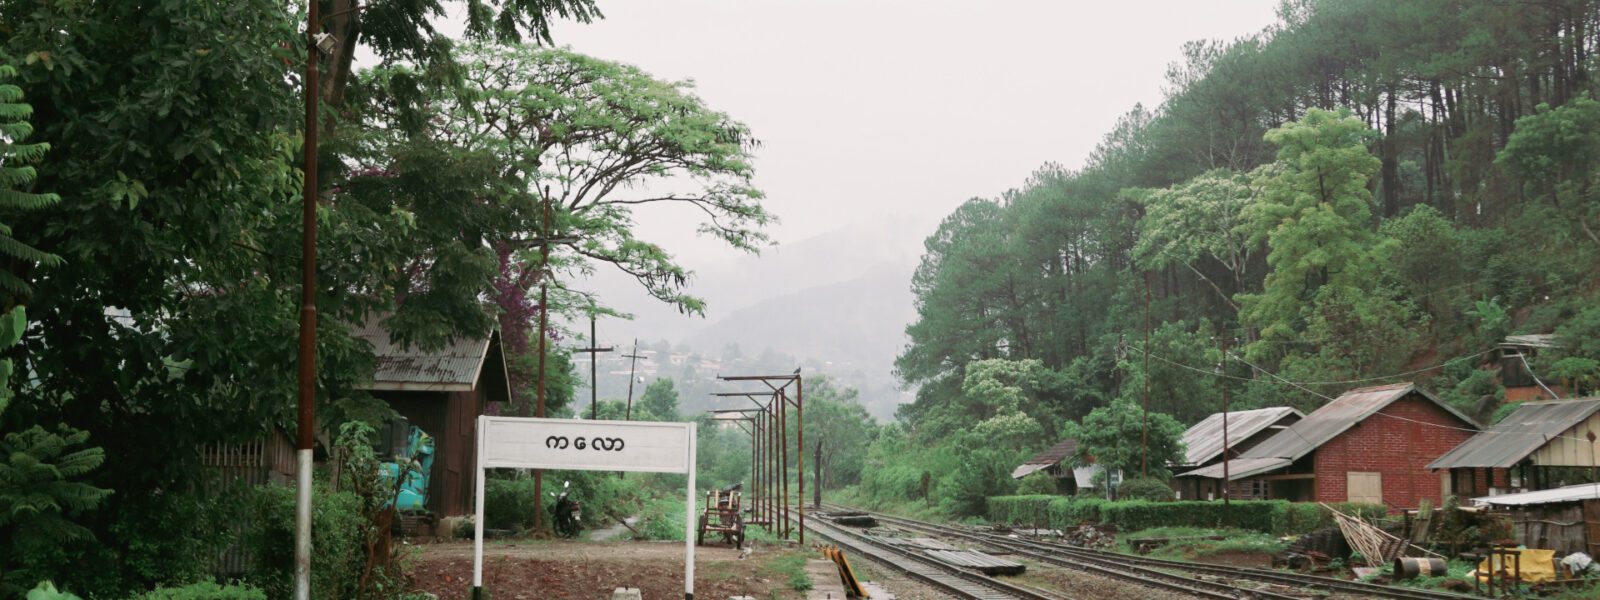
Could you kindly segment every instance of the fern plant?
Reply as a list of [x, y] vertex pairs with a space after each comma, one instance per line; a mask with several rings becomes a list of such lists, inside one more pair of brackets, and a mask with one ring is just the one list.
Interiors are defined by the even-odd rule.
[[[60, 202], [57, 194], [30, 192], [29, 188], [38, 175], [34, 166], [51, 147], [47, 142], [23, 143], [34, 131], [28, 119], [32, 114], [32, 106], [23, 102], [22, 88], [7, 82], [16, 76], [15, 67], [0, 63], [0, 211], [10, 212], [36, 210]], [[14, 238], [10, 226], [0, 221], [0, 257], [10, 261], [52, 266], [63, 262], [59, 256], [39, 250]], [[0, 269], [0, 290], [16, 295], [25, 295], [31, 291], [29, 285], [20, 277], [6, 269]]]

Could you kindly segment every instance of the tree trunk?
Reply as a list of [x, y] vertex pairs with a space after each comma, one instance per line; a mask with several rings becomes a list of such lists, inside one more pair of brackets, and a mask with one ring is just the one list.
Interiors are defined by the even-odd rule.
[[1383, 216], [1390, 219], [1399, 213], [1398, 145], [1395, 139], [1396, 94], [1394, 85], [1390, 84], [1387, 89], [1387, 100], [1384, 111], [1384, 137], [1382, 145], [1381, 173], [1383, 208]]

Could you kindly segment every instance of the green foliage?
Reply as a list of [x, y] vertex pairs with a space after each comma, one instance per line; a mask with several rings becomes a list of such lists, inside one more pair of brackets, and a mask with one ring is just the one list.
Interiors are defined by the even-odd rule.
[[679, 419], [678, 407], [679, 403], [678, 393], [671, 378], [658, 378], [647, 386], [637, 403], [636, 407], [639, 420], [675, 421]]
[[[17, 76], [17, 70], [9, 64], [4, 49], [0, 47], [0, 211], [34, 211], [59, 203], [60, 197], [53, 193], [36, 193], [28, 190], [37, 177], [36, 165], [51, 148], [48, 142], [23, 143], [34, 131], [28, 119], [34, 111], [29, 104], [22, 102], [24, 94], [20, 87], [7, 82]], [[61, 264], [61, 257], [37, 249], [13, 237], [10, 225], [0, 222], [0, 256], [14, 263], [49, 266]], [[0, 288], [10, 295], [26, 295], [32, 290], [24, 279], [9, 269], [0, 269]]]
[[[313, 520], [311, 597], [318, 600], [354, 598], [366, 560], [366, 534], [369, 525], [362, 515], [362, 499], [354, 493], [332, 491], [320, 485], [314, 491]], [[289, 597], [293, 580], [295, 489], [285, 486], [264, 486], [256, 489], [252, 504], [252, 528], [244, 541], [257, 562], [254, 568], [245, 578], [245, 582], [259, 588], [272, 598]]]
[[49, 581], [44, 581], [39, 583], [36, 587], [27, 592], [26, 600], [81, 600], [79, 597], [73, 594], [57, 590], [53, 583]]
[[267, 600], [267, 595], [263, 590], [247, 585], [220, 584], [213, 581], [207, 581], [176, 587], [161, 587], [136, 597], [131, 600]]
[[1096, 409], [1083, 419], [1081, 423], [1069, 423], [1061, 435], [1079, 440], [1079, 455], [1072, 457], [1072, 464], [1082, 465], [1095, 464], [1109, 471], [1122, 471], [1130, 474], [1139, 473], [1142, 465], [1156, 478], [1170, 478], [1170, 471], [1167, 466], [1182, 459], [1184, 451], [1182, 437], [1186, 428], [1172, 417], [1156, 412], [1150, 412], [1147, 419], [1139, 406], [1130, 400], [1116, 400], [1107, 406]]
[[[75, 561], [71, 545], [95, 540], [93, 532], [77, 522], [85, 513], [97, 507], [112, 491], [82, 481], [105, 461], [101, 448], [84, 447], [90, 434], [61, 424], [52, 430], [36, 425], [22, 430], [0, 429], [0, 535], [9, 541], [0, 550], [0, 594], [16, 595], [42, 579], [64, 575]], [[0, 349], [15, 347], [26, 327], [25, 308], [18, 306], [0, 316]], [[0, 359], [0, 417], [4, 417], [12, 395], [12, 359]]]
[[1034, 495], [1051, 495], [1057, 492], [1056, 478], [1044, 473], [1034, 473], [1021, 479], [1017, 489], [1017, 494], [1021, 496]]
[[1129, 500], [1169, 501], [1174, 499], [1174, 492], [1165, 480], [1153, 478], [1132, 478], [1123, 481], [1116, 489], [1118, 499]]
[[1561, 214], [1579, 224], [1592, 243], [1600, 244], [1595, 228], [1600, 217], [1600, 196], [1595, 187], [1600, 170], [1600, 141], [1589, 133], [1600, 127], [1600, 103], [1587, 96], [1581, 96], [1562, 106], [1539, 105], [1536, 113], [1517, 119], [1515, 130], [1496, 161], [1525, 182], [1534, 192], [1544, 195]]
[[[877, 435], [879, 427], [876, 421], [861, 404], [858, 391], [853, 388], [841, 388], [824, 376], [806, 379], [805, 425], [807, 461], [813, 460], [815, 447], [821, 446], [822, 485], [823, 489], [834, 489], [860, 483], [867, 460], [868, 446]], [[791, 429], [799, 428], [797, 421], [792, 424]], [[813, 468], [808, 462], [807, 470]]]

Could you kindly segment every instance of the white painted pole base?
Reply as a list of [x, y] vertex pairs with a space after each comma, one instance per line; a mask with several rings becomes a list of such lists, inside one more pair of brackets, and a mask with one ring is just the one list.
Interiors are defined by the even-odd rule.
[[297, 452], [297, 474], [294, 597], [295, 600], [310, 600], [310, 584], [312, 501], [312, 486], [313, 450], [300, 448]]

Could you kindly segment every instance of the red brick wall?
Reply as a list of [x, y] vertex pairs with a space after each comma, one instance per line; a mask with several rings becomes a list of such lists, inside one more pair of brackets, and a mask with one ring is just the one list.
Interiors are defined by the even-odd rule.
[[[1424, 423], [1462, 428], [1468, 427], [1449, 413], [1420, 395], [1414, 393], [1391, 404], [1322, 446], [1315, 451], [1316, 499], [1325, 502], [1342, 502], [1347, 500], [1347, 472], [1381, 472], [1383, 497], [1391, 512], [1418, 506], [1420, 498], [1428, 498], [1436, 506], [1441, 504], [1440, 474], [1426, 468], [1427, 464], [1471, 437], [1472, 432], [1433, 426]], [[1383, 415], [1394, 415], [1411, 421], [1402, 420]]]

